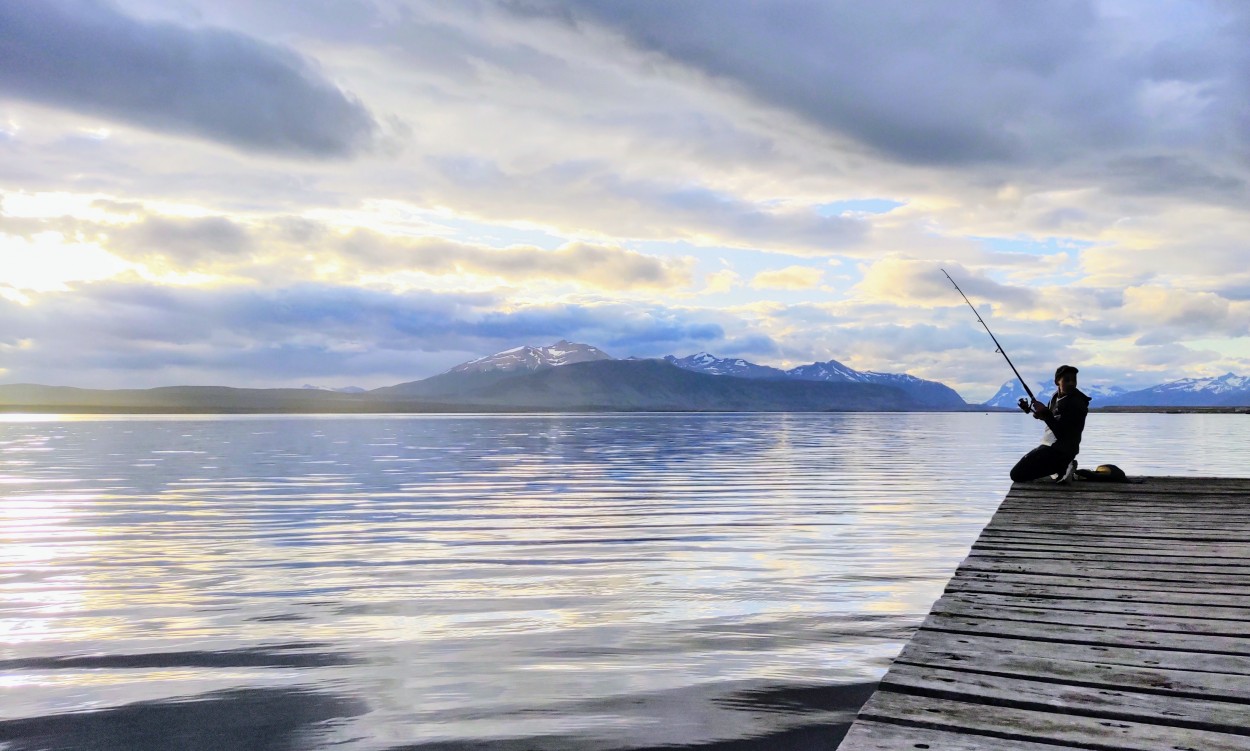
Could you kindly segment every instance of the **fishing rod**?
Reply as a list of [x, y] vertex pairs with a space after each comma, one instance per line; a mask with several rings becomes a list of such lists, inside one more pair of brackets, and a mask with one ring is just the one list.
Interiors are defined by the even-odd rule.
[[[1003, 356], [1024, 389], [1030, 398], [1030, 403], [1037, 402], [1036, 398], [1003, 349], [994, 335], [970, 301], [950, 275], [944, 269], [940, 269], [960, 294], [968, 305], [973, 311], [977, 319], [985, 329], [990, 336], [996, 346], [996, 351]], [[1021, 401], [1020, 406], [1023, 411], [1027, 412], [1030, 410]]]

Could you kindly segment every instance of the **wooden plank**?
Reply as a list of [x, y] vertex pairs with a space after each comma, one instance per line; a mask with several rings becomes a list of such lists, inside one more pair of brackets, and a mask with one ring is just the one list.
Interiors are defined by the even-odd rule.
[[1155, 545], [1148, 542], [1116, 540], [1097, 542], [1058, 540], [1051, 542], [1027, 540], [983, 540], [976, 541], [969, 551], [1002, 552], [1074, 552], [1074, 554], [1151, 556], [1166, 561], [1177, 559], [1202, 559], [1200, 564], [1215, 564], [1220, 561], [1228, 561], [1228, 565], [1250, 569], [1250, 546], [1243, 552], [1212, 542], [1192, 542], [1185, 544]]
[[[962, 566], [955, 573], [954, 578], [978, 579], [984, 581], [1008, 581], [1023, 584], [1086, 586], [1093, 588], [1118, 589], [1129, 591], [1174, 591], [1182, 594], [1208, 592], [1235, 595], [1250, 595], [1250, 586], [1231, 584], [1225, 576], [1212, 579], [1188, 574], [1147, 574], [1126, 570], [1093, 569], [1066, 565], [1044, 566], [1037, 564], [1021, 567], [1012, 565], [1002, 568], [994, 566], [982, 567], [972, 564]], [[1074, 573], [1074, 568], [1084, 569], [1091, 574]]]
[[1156, 568], [1173, 571], [1186, 571], [1198, 573], [1220, 573], [1250, 577], [1250, 561], [1235, 558], [1221, 559], [1204, 559], [1193, 557], [1174, 556], [1163, 558], [1147, 554], [1071, 551], [1064, 553], [1056, 551], [1015, 551], [981, 550], [973, 547], [968, 559], [1001, 560], [1012, 560], [1016, 561], [1033, 560], [1079, 563], [1116, 564], [1129, 564], [1147, 571]]
[[1250, 492], [1250, 487], [1243, 484], [1233, 485], [1202, 484], [1189, 487], [1166, 487], [1147, 484], [1097, 484], [1078, 482], [1065, 486], [1051, 482], [1032, 484], [1016, 484], [1007, 493], [1006, 500], [1034, 499], [1039, 500], [1062, 500], [1077, 497], [1085, 497], [1103, 500], [1167, 498], [1187, 499], [1192, 498], [1213, 498], [1218, 499], [1243, 496]]
[[996, 737], [870, 721], [857, 721], [848, 732], [839, 748], [860, 751], [892, 751], [926, 749], [945, 751], [1063, 751], [1078, 747], [1007, 740]]
[[1029, 483], [1015, 483], [1007, 494], [1008, 499], [1034, 496], [1051, 497], [1082, 495], [1111, 497], [1188, 496], [1207, 496], [1240, 495], [1249, 491], [1244, 483], [1222, 483], [1208, 482], [1204, 477], [1202, 482], [1187, 486], [1182, 484], [1135, 483], [1097, 483], [1078, 481], [1066, 486], [1049, 481]]
[[1198, 674], [1232, 675], [1250, 691], [1250, 656], [1241, 656], [1183, 651], [1039, 641], [1031, 639], [981, 634], [958, 634], [920, 629], [913, 636], [904, 651], [912, 645], [930, 654], [943, 654], [955, 657], [966, 664], [983, 665], [982, 660], [1004, 658], [1047, 658], [1132, 668], [1182, 671]]
[[1180, 590], [1162, 585], [1159, 589], [1115, 588], [1095, 580], [1085, 580], [1069, 583], [1056, 583], [1052, 580], [1046, 582], [1043, 577], [1034, 577], [1029, 581], [1017, 581], [1005, 575], [1001, 577], [979, 578], [968, 576], [956, 576], [947, 584], [946, 593], [961, 592], [977, 592], [1048, 598], [1079, 598], [1124, 603], [1154, 603], [1174, 605], [1197, 609], [1211, 606], [1241, 608], [1250, 614], [1250, 587], [1231, 593], [1223, 589], [1203, 590]]
[[1219, 510], [1201, 510], [1187, 509], [1167, 510], [1156, 508], [1136, 508], [1114, 513], [1104, 508], [1082, 505], [1075, 507], [1034, 507], [1018, 509], [1001, 509], [992, 516], [990, 524], [997, 524], [1004, 520], [1031, 518], [1054, 521], [1059, 520], [1091, 523], [1104, 522], [1110, 519], [1126, 519], [1138, 524], [1165, 528], [1173, 525], [1190, 526], [1217, 526], [1232, 525], [1243, 530], [1250, 520], [1244, 513], [1231, 513]]
[[1076, 494], [1041, 496], [1028, 498], [1008, 497], [1000, 506], [1000, 510], [1009, 511], [1043, 508], [1060, 509], [1085, 509], [1098, 508], [1113, 513], [1121, 510], [1143, 508], [1157, 508], [1175, 511], [1191, 511], [1196, 513], [1220, 511], [1236, 514], [1244, 513], [1247, 494], [1232, 494], [1208, 497], [1199, 496], [1179, 497], [1158, 496], [1134, 498], [1113, 498]]
[[1147, 555], [1167, 560], [1185, 558], [1224, 560], [1231, 560], [1250, 566], [1250, 546], [1233, 546], [1207, 542], [1176, 545], [1158, 544], [1136, 544], [1119, 541], [1094, 542], [1057, 540], [1048, 543], [1039, 540], [991, 539], [982, 538], [973, 545], [971, 550], [984, 551], [1047, 553], [1066, 551], [1076, 553], [1104, 553], [1116, 555]]
[[[1132, 478], [1132, 483], [1102, 483], [1107, 487], [1132, 487], [1144, 484], [1148, 487], [1191, 486], [1201, 483], [1215, 485], [1230, 483], [1241, 485], [1246, 484], [1250, 478], [1235, 476], [1140, 475]], [[1094, 461], [1084, 461], [1085, 466], [1094, 466]]]
[[990, 524], [983, 532], [978, 541], [1009, 539], [1090, 542], [1107, 542], [1121, 544], [1131, 541], [1139, 541], [1143, 544], [1168, 544], [1179, 545], [1204, 543], [1250, 547], [1250, 525], [1243, 532], [1224, 525], [1200, 529], [1172, 527], [1166, 529], [1141, 527], [1130, 527], [1122, 524], [1110, 525], [1092, 529], [1081, 526], [1062, 527], [1055, 525], [1045, 528], [1030, 528], [1014, 524]]
[[1101, 533], [1105, 531], [1126, 530], [1126, 533], [1142, 533], [1146, 535], [1187, 536], [1207, 535], [1232, 540], [1245, 539], [1250, 530], [1250, 521], [1242, 522], [1216, 516], [1209, 520], [1192, 520], [1164, 519], [1160, 517], [1147, 518], [1142, 515], [1111, 516], [1107, 514], [1079, 516], [1062, 512], [1037, 513], [996, 516], [987, 524], [988, 529], [1006, 531], [1034, 526], [1042, 528], [1046, 531]]
[[1180, 496], [1172, 495], [1160, 495], [1124, 496], [1116, 497], [1087, 493], [1058, 492], [1052, 494], [1029, 496], [1021, 496], [1009, 495], [1000, 506], [1004, 508], [1033, 507], [1045, 506], [1052, 507], [1072, 506], [1097, 507], [1112, 510], [1127, 507], [1146, 505], [1177, 508], [1193, 508], [1216, 507], [1235, 510], [1244, 503], [1247, 493], [1236, 493]]
[[1199, 635], [1179, 633], [1158, 634], [1137, 629], [1096, 629], [1083, 625], [966, 616], [935, 612], [926, 617], [922, 628], [960, 634], [987, 635], [1044, 641], [1103, 646], [1154, 649], [1250, 657], [1250, 639], [1220, 635]]
[[1250, 523], [1235, 523], [1230, 520], [1217, 518], [1209, 521], [1191, 523], [1180, 520], [1147, 519], [1139, 515], [1127, 515], [1120, 517], [1105, 515], [1077, 518], [1060, 513], [1048, 513], [1037, 515], [1023, 515], [995, 517], [986, 527], [996, 532], [1009, 532], [1037, 527], [1041, 532], [1101, 534], [1107, 533], [1135, 534], [1148, 537], [1186, 537], [1205, 536], [1232, 541], [1245, 540], [1250, 533]]
[[1188, 486], [1145, 483], [1094, 483], [1078, 481], [1066, 486], [1052, 482], [1018, 483], [1011, 487], [1006, 497], [1010, 499], [1037, 497], [1052, 499], [1078, 496], [1111, 498], [1168, 497], [1210, 497], [1239, 496], [1250, 492], [1250, 487], [1243, 482], [1225, 483], [1208, 482], [1204, 477], [1202, 482]]
[[[1138, 723], [1154, 723], [1237, 734], [1250, 731], [1245, 725], [1250, 708], [1240, 702], [1161, 695], [1113, 688], [1097, 688], [1024, 678], [982, 674], [945, 668], [895, 663], [881, 683], [883, 688], [960, 701], [973, 701], [1004, 707], [1041, 711], [1060, 711], [1069, 716], [1077, 715]], [[1250, 745], [1250, 736], [1243, 737], [1243, 743]]]
[[1245, 500], [1250, 494], [1240, 494], [1215, 497], [1192, 496], [1187, 498], [1152, 497], [1117, 499], [1087, 495], [1075, 495], [1022, 498], [1007, 497], [1000, 506], [1000, 510], [1009, 511], [1043, 508], [1068, 509], [1103, 509], [1110, 513], [1128, 509], [1153, 508], [1199, 513], [1217, 511], [1244, 514]]
[[1029, 495], [1009, 494], [1001, 505], [1005, 508], [1042, 505], [1051, 506], [1076, 505], [1112, 509], [1126, 506], [1152, 504], [1174, 507], [1212, 507], [1235, 508], [1250, 495], [1250, 491], [1240, 492], [1183, 495], [1165, 494], [1113, 495], [1088, 492], [1073, 492], [1056, 489], [1050, 493]]
[[1114, 509], [1125, 505], [1144, 504], [1154, 504], [1181, 507], [1194, 507], [1211, 506], [1234, 507], [1243, 502], [1250, 492], [1239, 492], [1181, 495], [1169, 494], [1116, 495], [1087, 492], [1072, 492], [1057, 489], [1051, 493], [1028, 495], [1009, 494], [1004, 500], [1003, 507], [1009, 508], [1024, 505], [1083, 505]]
[[1200, 524], [1219, 526], [1231, 524], [1243, 529], [1250, 521], [1243, 506], [1237, 509], [1191, 508], [1170, 508], [1154, 506], [1135, 506], [1117, 511], [1098, 506], [1081, 504], [1072, 506], [1030, 506], [1026, 508], [1002, 508], [991, 517], [993, 521], [1024, 516], [1059, 518], [1068, 520], [1128, 519], [1140, 524], [1161, 525], [1184, 524]]
[[1064, 525], [1057, 524], [1029, 526], [1010, 524], [988, 526], [983, 532], [979, 540], [1020, 539], [1081, 540], [1117, 542], [1126, 541], [1140, 541], [1144, 544], [1164, 543], [1179, 544], [1210, 542], [1226, 543], [1233, 542], [1250, 544], [1250, 527], [1244, 532], [1245, 538], [1238, 537], [1238, 532], [1224, 528], [1158, 530], [1142, 527], [1133, 527], [1117, 524], [1092, 529], [1084, 526]]
[[1038, 539], [990, 538], [981, 538], [971, 546], [969, 550], [1009, 552], [1015, 550], [1022, 552], [1051, 552], [1070, 551], [1076, 553], [1155, 556], [1164, 559], [1194, 558], [1213, 561], [1230, 560], [1250, 566], [1250, 545], [1240, 549], [1207, 541], [1179, 542], [1148, 541], [1126, 538], [1095, 540], [1057, 539], [1048, 542]]
[[[1165, 639], [1177, 634], [1243, 637], [1250, 632], [1250, 625], [1243, 621], [1218, 620], [1203, 618], [1183, 618], [1149, 615], [1124, 615], [1051, 609], [1042, 607], [1010, 606], [1002, 604], [983, 605], [969, 600], [967, 595], [949, 594], [942, 597], [935, 603], [931, 612], [975, 618], [980, 617], [1004, 620], [1021, 620], [1033, 623], [1050, 623], [1084, 627], [1092, 629], [1115, 629], [1145, 631], [1156, 634]], [[1247, 647], [1250, 648], [1250, 639], [1246, 639]]]
[[1138, 481], [1126, 483], [1106, 483], [1079, 481], [1067, 486], [1058, 485], [1052, 482], [1013, 483], [1008, 496], [1027, 495], [1035, 493], [1054, 494], [1058, 492], [1115, 495], [1168, 494], [1185, 494], [1204, 495], [1224, 493], [1241, 493], [1250, 491], [1250, 487], [1245, 478], [1219, 478], [1197, 477], [1191, 482], [1175, 482], [1175, 478], [1138, 478]]
[[1129, 563], [1106, 563], [1094, 564], [1065, 561], [1052, 562], [1048, 560], [969, 557], [961, 564], [959, 572], [989, 572], [1043, 574], [1057, 577], [1107, 579], [1132, 579], [1147, 582], [1173, 582], [1180, 585], [1195, 583], [1207, 586], [1247, 586], [1246, 577], [1238, 574], [1218, 571], [1203, 567], [1192, 567], [1180, 570], [1171, 566], [1155, 566], [1148, 569]]
[[1099, 515], [1126, 517], [1132, 515], [1145, 515], [1171, 519], [1176, 518], [1196, 521], [1224, 519], [1245, 525], [1246, 521], [1246, 505], [1243, 501], [1224, 507], [1192, 504], [1186, 505], [1151, 504], [1126, 504], [1113, 507], [1100, 503], [1047, 504], [1035, 503], [1001, 506], [994, 515], [1045, 514], [1082, 515], [1088, 516]]
[[[1131, 751], [1248, 751], [1250, 739], [1245, 736], [1200, 729], [1071, 715], [1060, 711], [1042, 711], [985, 705], [981, 703], [909, 695], [883, 689], [874, 694], [860, 712], [860, 719], [885, 723], [905, 724], [955, 732], [995, 736], [1009, 740], [1073, 745], [1086, 748]], [[855, 751], [844, 744], [841, 751]]]
[[[1233, 702], [1250, 702], [1250, 683], [1244, 675], [1199, 672], [1190, 670], [1134, 667], [1103, 662], [1090, 662], [1066, 659], [1063, 650], [1055, 649], [1043, 656], [985, 653], [953, 653], [948, 650], [927, 648], [912, 640], [895, 660], [895, 664], [956, 670], [1002, 677], [1013, 677], [1043, 682], [1049, 692], [1057, 684], [1103, 689], [1113, 689], [1196, 699], [1216, 699]], [[1250, 709], [1243, 706], [1239, 713], [1243, 717]]]
[[1192, 603], [1133, 602], [1117, 599], [1090, 599], [1072, 595], [1056, 597], [1040, 597], [1035, 594], [970, 592], [953, 591], [948, 588], [945, 596], [969, 603], [973, 603], [986, 607], [1028, 608], [1124, 615], [1147, 615], [1183, 618], [1225, 620], [1245, 624], [1245, 634], [1250, 634], [1250, 602], [1243, 602], [1233, 606], [1206, 605], [1198, 606]]

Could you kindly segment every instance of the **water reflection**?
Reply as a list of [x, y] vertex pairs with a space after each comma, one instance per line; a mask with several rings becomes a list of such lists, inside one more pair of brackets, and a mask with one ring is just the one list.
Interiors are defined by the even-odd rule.
[[344, 718], [359, 716], [365, 711], [361, 701], [299, 688], [285, 689], [243, 689], [227, 690], [170, 701], [144, 701], [88, 712], [73, 712], [0, 722], [0, 741], [10, 751], [42, 751], [50, 748], [80, 751], [156, 751], [163, 748], [184, 751], [220, 751], [226, 749], [287, 750], [318, 743], [322, 728]]
[[[257, 748], [438, 749], [715, 747], [828, 746], [923, 615], [1007, 489], [1006, 469], [1038, 439], [1035, 423], [1018, 415], [879, 415], [283, 416], [0, 421], [0, 740], [16, 748]], [[1094, 415], [1083, 445], [1090, 464], [1109, 460], [1134, 473], [1238, 474], [1248, 463], [1250, 421], [1238, 415]]]

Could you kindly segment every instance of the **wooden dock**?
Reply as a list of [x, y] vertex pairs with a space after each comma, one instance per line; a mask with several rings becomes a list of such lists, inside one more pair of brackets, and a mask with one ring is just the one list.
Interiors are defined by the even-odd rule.
[[1068, 486], [1041, 483], [1015, 484], [919, 630], [898, 657], [838, 748], [842, 751], [1054, 751], [1065, 748], [1155, 751], [1250, 751], [1250, 479], [1160, 478], [1133, 484], [1074, 483]]

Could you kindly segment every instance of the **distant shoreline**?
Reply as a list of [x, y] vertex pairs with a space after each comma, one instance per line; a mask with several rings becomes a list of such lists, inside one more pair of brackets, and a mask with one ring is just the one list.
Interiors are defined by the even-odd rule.
[[926, 413], [970, 413], [987, 411], [978, 408], [958, 409], [875, 410], [867, 409], [778, 410], [658, 408], [627, 409], [589, 406], [560, 408], [548, 408], [528, 406], [509, 407], [473, 405], [460, 405], [423, 408], [414, 408], [410, 405], [380, 405], [360, 407], [272, 408], [156, 407], [48, 405], [0, 405], [0, 414], [65, 414], [173, 415], [292, 414], [432, 414], [630, 414], [661, 413], [718, 414], [767, 414], [892, 413], [903, 414]]
[[[73, 415], [115, 414], [120, 415], [254, 415], [323, 414], [330, 415], [353, 414], [573, 414], [578, 413], [611, 414], [671, 413], [712, 414], [744, 413], [761, 414], [895, 413], [1011, 413], [1017, 410], [970, 405], [962, 409], [876, 410], [862, 409], [817, 410], [667, 409], [627, 409], [587, 406], [566, 408], [502, 407], [495, 405], [422, 405], [377, 403], [379, 404], [321, 405], [316, 408], [288, 407], [234, 407], [228, 408], [210, 407], [71, 405], [0, 405], [0, 414]], [[1242, 406], [1222, 407], [1138, 407], [1117, 406], [1090, 409], [1092, 413], [1198, 414], [1250, 414], [1250, 407]]]

